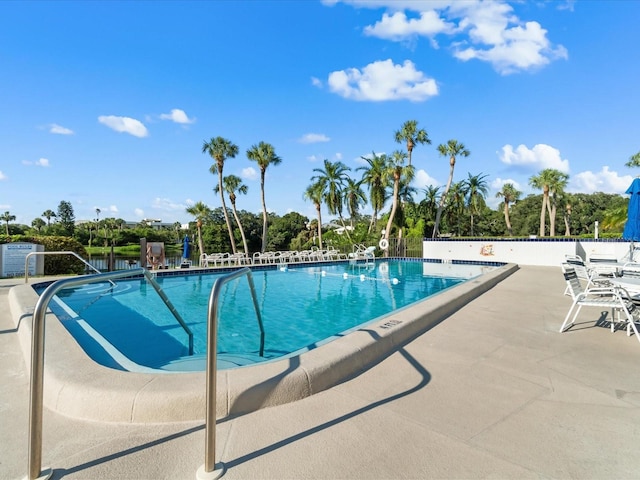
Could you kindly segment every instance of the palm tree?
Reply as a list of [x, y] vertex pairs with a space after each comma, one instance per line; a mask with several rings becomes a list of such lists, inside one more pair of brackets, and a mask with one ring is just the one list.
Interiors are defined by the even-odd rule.
[[318, 168], [312, 169], [319, 174], [314, 176], [310, 180], [320, 184], [323, 192], [323, 199], [330, 214], [337, 215], [349, 238], [350, 237], [342, 216], [342, 209], [344, 201], [343, 192], [348, 176], [347, 172], [349, 169], [345, 164], [339, 161], [334, 162], [324, 159], [324, 169]]
[[407, 154], [403, 151], [395, 150], [389, 158], [388, 167], [385, 173], [385, 178], [390, 178], [393, 182], [392, 205], [391, 211], [387, 223], [384, 235], [384, 238], [388, 241], [396, 212], [398, 207], [399, 199], [400, 183], [403, 178], [410, 180], [413, 176], [413, 167], [409, 165], [405, 166], [404, 163], [407, 158]]
[[640, 152], [637, 152], [637, 153], [631, 156], [629, 160], [625, 165], [625, 166], [630, 167], [640, 167]]
[[313, 202], [316, 209], [317, 214], [318, 218], [318, 229], [319, 247], [322, 251], [322, 226], [321, 207], [324, 195], [324, 185], [320, 182], [317, 181], [308, 186], [304, 193], [304, 197], [309, 200]]
[[210, 208], [205, 204], [201, 200], [190, 207], [186, 208], [186, 212], [196, 218], [196, 224], [198, 237], [198, 241], [199, 253], [202, 255], [204, 252], [205, 254], [203, 241], [202, 236], [202, 226], [204, 221], [210, 217], [212, 213]]
[[447, 196], [446, 203], [447, 206], [446, 217], [450, 232], [454, 227], [455, 224], [456, 235], [460, 236], [462, 232], [461, 225], [461, 221], [463, 218], [465, 210], [465, 200], [467, 189], [464, 181], [460, 181], [452, 184]]
[[555, 222], [557, 209], [558, 197], [562, 195], [570, 177], [566, 174], [557, 170], [554, 170], [551, 182], [549, 186], [550, 192], [551, 207], [550, 216], [550, 236], [555, 236]]
[[223, 173], [224, 163], [226, 159], [235, 157], [238, 152], [238, 147], [225, 138], [220, 136], [216, 137], [212, 137], [209, 142], [203, 141], [202, 152], [207, 153], [211, 156], [215, 163], [210, 167], [210, 171], [213, 175], [217, 172], [219, 181], [218, 188], [221, 200], [223, 212], [227, 227], [233, 254], [236, 254], [236, 249], [232, 226], [229, 218], [224, 198]]
[[[239, 177], [234, 175], [230, 175], [223, 178], [223, 182], [224, 188], [228, 195], [232, 206], [233, 214], [241, 234], [245, 253], [248, 259], [249, 255], [248, 246], [245, 234], [236, 209], [236, 192], [240, 194], [246, 194], [248, 190], [248, 187], [242, 183], [242, 179]], [[217, 194], [220, 186], [214, 186], [214, 190]]]
[[355, 170], [363, 170], [361, 182], [369, 187], [369, 198], [373, 209], [373, 213], [369, 227], [368, 234], [377, 229], [377, 218], [378, 214], [383, 207], [388, 197], [387, 190], [390, 184], [383, 182], [384, 173], [388, 163], [388, 158], [386, 154], [378, 155], [373, 152], [371, 157], [360, 157], [368, 163], [368, 167], [366, 166], [359, 167]]
[[10, 213], [9, 211], [5, 211], [4, 213], [0, 215], [0, 221], [2, 221], [6, 223], [6, 234], [8, 237], [9, 233], [9, 222], [16, 220], [16, 216], [11, 214]]
[[419, 204], [419, 210], [421, 214], [425, 219], [425, 225], [434, 225], [436, 215], [437, 207], [440, 197], [439, 191], [440, 187], [430, 185], [422, 190], [424, 197]]
[[361, 206], [366, 203], [366, 196], [361, 187], [363, 181], [356, 181], [349, 177], [347, 177], [347, 183], [344, 189], [344, 199], [347, 210], [350, 216], [350, 224], [353, 229], [354, 225], [354, 220], [358, 213]]
[[545, 237], [546, 212], [548, 212], [550, 217], [550, 235], [555, 236], [555, 220], [552, 216], [552, 210], [555, 215], [555, 204], [553, 210], [550, 201], [550, 192], [554, 192], [563, 188], [566, 184], [569, 176], [555, 169], [548, 168], [542, 170], [536, 175], [530, 177], [529, 184], [534, 188], [542, 190], [543, 196], [540, 217], [540, 236]]
[[470, 217], [470, 233], [472, 237], [474, 234], [474, 215], [478, 215], [480, 212], [480, 207], [484, 205], [484, 199], [488, 191], [488, 185], [485, 179], [489, 175], [478, 174], [480, 175], [472, 175], [468, 172], [468, 178], [465, 182], [467, 197], [467, 205], [469, 209]]
[[439, 228], [440, 220], [443, 208], [452, 183], [456, 158], [459, 156], [467, 157], [471, 154], [462, 143], [454, 139], [450, 139], [446, 144], [439, 144], [437, 148], [441, 156], [449, 156], [450, 170], [448, 180], [444, 191], [441, 197], [436, 216], [432, 238], [435, 238], [439, 233]]
[[516, 189], [513, 183], [505, 183], [502, 188], [502, 190], [496, 193], [496, 198], [503, 198], [503, 209], [505, 220], [506, 225], [509, 236], [512, 236], [512, 226], [510, 221], [509, 210], [509, 206], [510, 204], [519, 200], [521, 192]]
[[47, 219], [47, 226], [49, 229], [50, 225], [50, 222], [51, 218], [56, 217], [56, 213], [53, 211], [49, 209], [48, 209], [44, 212], [43, 212], [41, 216]]
[[96, 222], [99, 222], [99, 216], [101, 212], [101, 209], [96, 207], [95, 209], [96, 215]]
[[267, 234], [268, 230], [267, 225], [268, 218], [265, 200], [265, 187], [264, 189], [266, 171], [269, 165], [277, 165], [281, 163], [281, 158], [276, 155], [274, 147], [270, 144], [261, 141], [258, 145], [253, 145], [246, 153], [249, 160], [256, 161], [259, 166], [261, 174], [261, 195], [263, 214], [263, 228], [261, 252], [264, 253], [266, 249], [267, 241]]
[[406, 146], [408, 154], [408, 165], [411, 166], [412, 156], [412, 152], [416, 144], [431, 144], [431, 141], [428, 137], [428, 133], [423, 129], [418, 129], [416, 120], [409, 120], [404, 123], [400, 129], [394, 133], [394, 138], [397, 143], [401, 143], [406, 142]]
[[39, 217], [38, 217], [34, 219], [31, 224], [33, 228], [35, 228], [38, 232], [39, 234], [41, 231], [41, 229], [47, 224]]

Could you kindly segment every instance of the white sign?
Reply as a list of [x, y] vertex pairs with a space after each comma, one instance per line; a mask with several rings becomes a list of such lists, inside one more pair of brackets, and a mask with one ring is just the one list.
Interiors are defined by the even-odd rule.
[[[3, 277], [25, 276], [25, 263], [27, 255], [32, 252], [43, 251], [44, 247], [41, 245], [30, 243], [8, 243], [2, 245], [0, 256], [0, 275]], [[29, 275], [37, 275], [36, 268], [37, 262], [36, 255], [32, 255], [29, 259], [28, 267], [29, 271]]]

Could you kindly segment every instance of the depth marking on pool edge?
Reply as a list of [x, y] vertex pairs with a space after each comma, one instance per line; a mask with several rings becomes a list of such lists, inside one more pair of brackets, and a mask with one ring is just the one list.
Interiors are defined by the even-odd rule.
[[399, 320], [390, 320], [379, 326], [383, 329], [388, 329], [403, 323], [403, 321]]

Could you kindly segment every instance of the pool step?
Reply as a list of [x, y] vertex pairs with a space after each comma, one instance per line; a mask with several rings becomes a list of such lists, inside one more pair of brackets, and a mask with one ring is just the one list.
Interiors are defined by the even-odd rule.
[[[206, 367], [206, 354], [198, 354], [200, 355], [187, 356], [174, 360], [160, 367], [161, 370], [174, 371], [204, 371]], [[217, 369], [226, 369], [263, 362], [264, 358], [256, 354], [242, 354], [220, 353], [217, 357]]]

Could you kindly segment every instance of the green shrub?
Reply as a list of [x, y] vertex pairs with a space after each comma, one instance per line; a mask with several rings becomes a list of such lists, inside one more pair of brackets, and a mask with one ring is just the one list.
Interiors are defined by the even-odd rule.
[[[71, 251], [76, 253], [83, 258], [88, 257], [85, 249], [78, 241], [71, 237], [63, 236], [39, 236], [15, 235], [8, 237], [5, 235], [0, 237], [0, 243], [25, 242], [44, 245], [44, 252], [67, 251]], [[44, 255], [44, 275], [50, 275], [79, 274], [85, 273], [85, 264], [74, 256], [67, 254], [63, 255]]]

